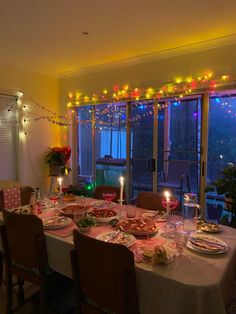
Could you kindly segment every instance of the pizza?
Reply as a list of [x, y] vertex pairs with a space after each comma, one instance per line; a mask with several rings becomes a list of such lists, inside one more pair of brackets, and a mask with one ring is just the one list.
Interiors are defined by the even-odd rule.
[[96, 218], [109, 218], [117, 216], [118, 213], [114, 210], [110, 209], [94, 209], [89, 212], [89, 214], [90, 216]]
[[68, 205], [62, 208], [61, 207], [61, 212], [66, 215], [73, 215], [75, 211], [80, 211], [82, 212], [87, 210], [88, 208], [87, 206], [78, 204], [72, 204], [74, 205], [70, 204], [72, 205]]
[[156, 233], [158, 229], [154, 221], [148, 221], [148, 222], [141, 218], [136, 218], [138, 219], [130, 219], [122, 221], [119, 224], [120, 229], [126, 232], [136, 235], [143, 235], [152, 234]]
[[200, 220], [199, 222], [198, 220], [197, 226], [197, 230], [200, 230], [205, 232], [214, 233], [220, 232], [220, 226], [218, 224], [206, 222]]

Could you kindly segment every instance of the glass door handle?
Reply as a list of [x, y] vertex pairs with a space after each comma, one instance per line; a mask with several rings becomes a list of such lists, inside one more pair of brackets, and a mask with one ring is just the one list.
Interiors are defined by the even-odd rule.
[[154, 172], [156, 170], [155, 159], [149, 159], [148, 162], [148, 170], [152, 172]]

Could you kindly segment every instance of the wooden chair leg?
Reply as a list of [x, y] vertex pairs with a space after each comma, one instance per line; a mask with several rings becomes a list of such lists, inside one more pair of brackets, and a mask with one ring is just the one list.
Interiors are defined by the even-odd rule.
[[2, 286], [3, 276], [3, 253], [4, 252], [0, 251], [0, 286]]
[[10, 272], [8, 271], [6, 271], [6, 314], [10, 314], [12, 313], [13, 301], [13, 291], [12, 276]]
[[17, 278], [18, 290], [17, 298], [18, 300], [18, 306], [19, 306], [23, 305], [25, 300], [24, 287], [24, 280], [23, 280], [19, 278]]
[[45, 290], [46, 289], [41, 287], [40, 290], [40, 314], [44, 314], [47, 313], [47, 305], [46, 307], [47, 301], [47, 295]]

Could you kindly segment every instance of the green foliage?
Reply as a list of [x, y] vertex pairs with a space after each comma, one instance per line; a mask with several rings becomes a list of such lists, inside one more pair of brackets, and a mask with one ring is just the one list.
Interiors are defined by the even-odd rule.
[[236, 201], [236, 166], [232, 164], [230, 164], [225, 168], [223, 169], [221, 173], [221, 177], [217, 180], [212, 183], [212, 186], [210, 186], [206, 187], [205, 192], [214, 191], [216, 188], [217, 194], [227, 194], [232, 197], [232, 199]]
[[82, 218], [80, 221], [79, 219], [78, 226], [83, 227], [87, 227], [96, 225], [95, 224], [95, 222], [93, 218], [87, 217]]
[[49, 148], [45, 155], [45, 159], [46, 163], [50, 166], [64, 166], [65, 164], [65, 157], [62, 153], [58, 151], [53, 148]]

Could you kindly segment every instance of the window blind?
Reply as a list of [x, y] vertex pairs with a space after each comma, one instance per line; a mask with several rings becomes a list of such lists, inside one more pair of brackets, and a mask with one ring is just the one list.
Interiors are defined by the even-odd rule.
[[16, 180], [17, 176], [17, 117], [17, 97], [13, 96], [0, 95], [0, 180]]

